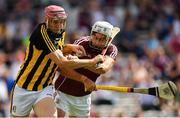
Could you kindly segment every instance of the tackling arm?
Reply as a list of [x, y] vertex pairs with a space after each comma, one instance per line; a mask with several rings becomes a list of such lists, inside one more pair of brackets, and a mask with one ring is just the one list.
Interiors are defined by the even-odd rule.
[[[95, 83], [89, 79], [85, 76], [81, 74], [80, 74], [71, 68], [69, 67], [68, 66], [69, 61], [64, 57], [61, 51], [62, 50], [56, 50], [56, 51], [51, 53], [48, 55], [50, 59], [51, 59], [57, 64], [60, 69], [62, 74], [67, 76], [67, 77], [72, 79], [83, 83], [85, 87], [85, 91], [91, 91], [95, 90]], [[71, 64], [77, 65], [76, 64], [84, 65], [84, 66], [89, 63], [92, 61], [89, 62], [87, 61], [83, 61], [79, 63], [78, 63], [74, 61], [72, 62], [71, 60]], [[94, 63], [93, 60], [92, 63]]]
[[52, 59], [58, 66], [60, 68], [66, 71], [67, 69], [68, 71], [67, 72], [71, 73], [72, 77], [72, 79], [81, 78], [81, 74], [80, 74], [76, 72], [72, 69], [69, 69], [71, 68], [67, 65], [65, 64], [67, 63], [66, 60], [67, 60], [63, 55], [61, 51], [62, 50], [56, 50], [56, 51], [51, 53], [48, 55], [50, 59]]
[[93, 59], [75, 59], [69, 60], [65, 57], [63, 55], [61, 51], [62, 50], [56, 50], [56, 51], [51, 53], [48, 55], [60, 68], [63, 67], [67, 67], [72, 69], [84, 67], [91, 65], [95, 65], [98, 61]]

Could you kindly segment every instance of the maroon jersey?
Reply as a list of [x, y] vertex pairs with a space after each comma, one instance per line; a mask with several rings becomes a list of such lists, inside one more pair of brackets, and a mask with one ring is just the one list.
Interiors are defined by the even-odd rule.
[[[55, 84], [55, 88], [59, 90], [64, 93], [74, 96], [82, 96], [90, 94], [92, 92], [85, 92], [84, 89], [84, 84], [80, 82], [67, 78], [61, 75], [60, 75], [56, 81]], [[84, 48], [87, 54], [88, 55], [80, 58], [83, 59], [89, 59], [93, 58], [99, 54], [101, 54], [101, 51], [103, 50], [99, 50], [92, 47], [89, 40], [90, 40], [90, 37], [88, 36], [86, 37], [84, 37], [74, 42], [74, 44], [82, 45]], [[78, 68], [80, 69], [75, 69], [77, 72], [84, 75], [90, 79], [95, 82], [96, 80], [100, 75], [101, 74], [97, 74], [87, 69], [83, 68]], [[118, 51], [115, 45], [111, 44], [108, 49], [105, 55], [107, 55], [114, 59], [115, 59], [116, 56]]]

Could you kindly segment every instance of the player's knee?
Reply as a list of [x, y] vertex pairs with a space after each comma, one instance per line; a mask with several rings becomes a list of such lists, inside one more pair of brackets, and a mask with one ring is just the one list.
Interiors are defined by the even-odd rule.
[[36, 116], [39, 117], [51, 117], [56, 118], [57, 116], [57, 111], [55, 110], [47, 110], [45, 111], [36, 111]]
[[57, 112], [55, 104], [53, 100], [53, 99], [50, 98], [46, 98], [41, 100], [35, 105], [34, 110], [35, 112], [38, 117], [57, 117]]

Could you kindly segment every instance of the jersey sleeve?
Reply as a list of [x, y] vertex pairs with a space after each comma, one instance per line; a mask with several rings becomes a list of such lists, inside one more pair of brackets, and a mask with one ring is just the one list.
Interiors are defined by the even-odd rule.
[[30, 39], [30, 43], [31, 41], [35, 46], [37, 49], [42, 50], [47, 52], [45, 53], [50, 53], [55, 51], [57, 50], [49, 37], [47, 33], [47, 30], [44, 24], [42, 24], [37, 27], [35, 29], [31, 35]]
[[88, 39], [85, 38], [87, 37], [81, 37], [80, 39], [76, 40], [75, 40], [73, 44], [79, 45]]
[[118, 53], [118, 50], [116, 46], [114, 45], [110, 45], [105, 55], [106, 55], [114, 59], [114, 61]]

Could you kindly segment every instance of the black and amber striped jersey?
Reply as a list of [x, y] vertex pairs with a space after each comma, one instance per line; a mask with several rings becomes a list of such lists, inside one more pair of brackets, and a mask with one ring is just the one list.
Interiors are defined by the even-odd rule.
[[22, 65], [21, 66], [17, 76], [16, 83], [18, 86], [28, 90], [35, 91], [41, 90], [47, 86], [52, 84], [53, 79], [56, 71], [58, 67], [51, 59], [47, 57], [48, 54], [57, 50], [58, 49], [62, 49], [64, 42], [65, 31], [60, 34], [55, 34], [48, 30], [45, 23], [42, 23], [37, 26], [32, 33], [29, 40], [30, 40], [30, 42], [26, 51], [26, 57]]

